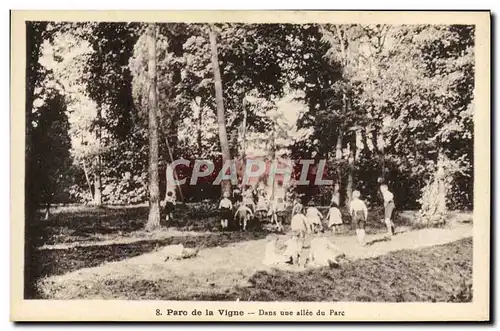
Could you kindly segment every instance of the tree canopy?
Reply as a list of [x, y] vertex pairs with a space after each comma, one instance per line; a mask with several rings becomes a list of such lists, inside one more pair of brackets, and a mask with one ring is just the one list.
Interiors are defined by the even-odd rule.
[[[327, 159], [326, 176], [340, 184], [344, 201], [348, 200], [353, 189], [361, 190], [368, 200], [377, 203], [378, 177], [390, 184], [401, 208], [420, 208], [430, 201], [438, 170], [444, 171], [447, 205], [451, 208], [472, 208], [474, 81], [474, 30], [472, 26], [443, 25], [223, 24], [218, 25], [170, 23], [157, 25], [155, 55], [160, 193], [165, 194], [166, 168], [174, 159], [221, 158], [221, 146], [210, 39], [210, 31], [216, 34], [218, 63], [223, 94], [224, 122], [231, 159], [241, 157], [251, 150], [266, 150], [268, 157], [285, 156], [295, 159]], [[41, 179], [30, 184], [33, 204], [96, 201], [111, 204], [128, 204], [148, 201], [149, 106], [150, 78], [147, 26], [137, 23], [67, 23], [29, 22], [28, 26], [26, 118], [30, 169], [44, 168]], [[201, 185], [179, 188], [184, 200], [219, 198], [220, 189]], [[331, 188], [308, 188], [307, 193], [313, 199], [328, 195]], [[186, 176], [179, 167], [179, 176]]]

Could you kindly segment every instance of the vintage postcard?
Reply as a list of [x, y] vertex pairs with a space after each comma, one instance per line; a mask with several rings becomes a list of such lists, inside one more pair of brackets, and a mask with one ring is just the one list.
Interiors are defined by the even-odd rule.
[[11, 321], [486, 321], [490, 320], [490, 12], [309, 11], [11, 11], [11, 205]]

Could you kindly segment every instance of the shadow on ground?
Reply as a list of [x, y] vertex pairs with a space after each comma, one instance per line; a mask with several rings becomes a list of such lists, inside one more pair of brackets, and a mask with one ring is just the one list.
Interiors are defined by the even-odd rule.
[[134, 299], [192, 300], [215, 301], [343, 301], [370, 302], [472, 302], [472, 238], [467, 238], [448, 244], [416, 250], [401, 250], [381, 257], [359, 260], [344, 264], [339, 268], [334, 269], [326, 268], [314, 269], [298, 272], [279, 270], [256, 272], [249, 280], [250, 286], [241, 288], [237, 287], [220, 292], [200, 293], [172, 297], [168, 290], [170, 285], [167, 280], [155, 281], [135, 281], [128, 284], [115, 284], [117, 292], [127, 289], [134, 289], [126, 295]]
[[[148, 206], [132, 207], [101, 207], [81, 206], [56, 209], [49, 220], [40, 221], [36, 230], [36, 246], [49, 245], [61, 243], [81, 242], [103, 240], [103, 237], [122, 237], [145, 228], [148, 216]], [[189, 206], [183, 205], [178, 207], [174, 215], [176, 219], [169, 225], [185, 231], [210, 231], [217, 227], [218, 213], [214, 206], [206, 204], [194, 204]]]
[[196, 236], [178, 236], [161, 239], [137, 241], [132, 243], [88, 246], [80, 246], [62, 249], [45, 249], [37, 250], [33, 259], [36, 263], [36, 267], [33, 271], [37, 278], [54, 275], [58, 275], [73, 271], [78, 269], [97, 266], [105, 262], [118, 261], [151, 252], [157, 248], [167, 245], [183, 244], [186, 247], [199, 248], [223, 247], [230, 244], [250, 240], [256, 240], [264, 238], [268, 232], [258, 231], [260, 232], [227, 232]]
[[[35, 246], [50, 245], [64, 243], [98, 241], [131, 235], [135, 232], [144, 229], [148, 215], [148, 206], [132, 207], [109, 207], [73, 206], [56, 209], [50, 220], [40, 221], [36, 226]], [[191, 203], [177, 206], [174, 216], [174, 220], [169, 225], [181, 231], [196, 231], [200, 232], [215, 231], [219, 230], [219, 214], [215, 204], [205, 203]], [[375, 208], [370, 211], [367, 223], [367, 234], [373, 234], [385, 231], [385, 224], [380, 221], [383, 217], [383, 208]], [[344, 223], [339, 234], [348, 235], [354, 234], [354, 228], [351, 226], [347, 211], [343, 211], [344, 215], [343, 219]], [[411, 217], [400, 217], [396, 216], [395, 224], [399, 227], [411, 227]], [[328, 208], [320, 208], [325, 217]]]

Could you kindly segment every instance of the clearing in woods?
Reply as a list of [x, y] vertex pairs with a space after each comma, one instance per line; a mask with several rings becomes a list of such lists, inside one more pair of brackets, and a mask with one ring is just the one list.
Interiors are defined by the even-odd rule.
[[[302, 269], [290, 267], [271, 268], [262, 265], [265, 242], [265, 233], [226, 233], [163, 231], [145, 236], [141, 239], [117, 238], [106, 241], [62, 243], [40, 247], [40, 253], [50, 254], [51, 251], [68, 252], [68, 257], [82, 249], [98, 251], [105, 257], [94, 262], [84, 261], [67, 261], [67, 266], [53, 272], [46, 272], [38, 284], [39, 297], [54, 299], [130, 299], [199, 300], [239, 300], [352, 301], [466, 301], [472, 299], [467, 291], [472, 278], [472, 224], [456, 223], [448, 228], [432, 228], [409, 231], [397, 234], [391, 241], [385, 241], [382, 233], [375, 233], [367, 236], [368, 245], [364, 248], [357, 245], [355, 236], [343, 235], [332, 236], [333, 241], [352, 258], [353, 262], [344, 264], [339, 268], [310, 268]], [[203, 247], [196, 258], [165, 262], [161, 252], [156, 249], [168, 244], [176, 244]], [[113, 255], [126, 250], [123, 258], [106, 258]], [[91, 258], [94, 253], [89, 253], [86, 257]]]

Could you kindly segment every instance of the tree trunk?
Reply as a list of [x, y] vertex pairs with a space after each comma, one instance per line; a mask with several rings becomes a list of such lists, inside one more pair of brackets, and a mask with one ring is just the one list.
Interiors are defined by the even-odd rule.
[[342, 152], [343, 136], [343, 132], [342, 127], [339, 127], [339, 130], [336, 144], [336, 148], [335, 157], [336, 161], [340, 161], [342, 158]]
[[[247, 121], [247, 110], [245, 104], [245, 96], [242, 101], [243, 114], [242, 133], [242, 143], [241, 156], [241, 161], [243, 165], [243, 176], [246, 169], [246, 141]], [[245, 193], [245, 187], [243, 187], [243, 193]]]
[[376, 157], [377, 156], [379, 151], [378, 142], [378, 128], [376, 127], [374, 127], [371, 132], [371, 138], [373, 146], [373, 153]]
[[357, 149], [356, 142], [357, 140], [356, 133], [355, 131], [350, 142], [349, 150], [348, 167], [348, 179], [346, 191], [346, 206], [352, 199], [352, 194], [354, 187], [353, 179], [354, 175], [354, 162], [356, 158]]
[[[352, 199], [353, 186], [354, 166], [354, 162], [356, 157], [357, 149], [357, 134], [355, 129], [351, 134], [349, 138], [350, 138], [349, 148], [348, 169], [348, 180], [346, 193], [348, 198], [346, 200], [348, 204]], [[352, 109], [351, 98], [349, 95], [346, 99], [346, 110], [349, 115]]]
[[436, 180], [438, 185], [437, 210], [437, 214], [443, 219], [446, 213], [446, 188], [444, 178], [445, 180], [444, 161], [444, 155], [440, 152], [438, 156], [437, 168], [436, 175]]
[[102, 205], [102, 194], [101, 185], [102, 183], [100, 173], [100, 156], [97, 156], [96, 159], [97, 166], [96, 168], [96, 172], [94, 176], [94, 205], [98, 207]]
[[89, 190], [90, 195], [92, 199], [94, 199], [94, 195], [88, 172], [88, 168], [87, 170], [85, 159], [82, 159], [84, 173]]
[[149, 146], [149, 210], [148, 221], [146, 225], [147, 230], [159, 229], [160, 225], [159, 189], [158, 159], [159, 157], [158, 142], [158, 121], [157, 106], [156, 83], [156, 28], [155, 24], [149, 24], [148, 29], [148, 77], [149, 81], [148, 120]]
[[363, 147], [363, 152], [366, 156], [367, 159], [371, 159], [372, 157], [372, 151], [368, 145], [368, 128], [363, 129], [365, 130], [361, 130], [361, 135]]
[[96, 157], [96, 164], [94, 178], [94, 205], [98, 207], [102, 205], [101, 176], [101, 159], [100, 155], [101, 143], [102, 107], [103, 106], [98, 106], [97, 113], [97, 119], [96, 138], [96, 142], [98, 146], [98, 153]]
[[[214, 75], [215, 97], [217, 108], [217, 115], [219, 130], [219, 134], [223, 164], [224, 164], [231, 159], [228, 139], [226, 129], [225, 117], [223, 99], [222, 80], [219, 66], [217, 46], [216, 33], [213, 26], [211, 26], [210, 31], [211, 58]], [[231, 194], [231, 182], [225, 179], [222, 183], [222, 193]]]
[[32, 144], [33, 136], [32, 129], [33, 111], [33, 105], [35, 98], [35, 89], [39, 80], [43, 79], [40, 74], [40, 68], [39, 59], [41, 46], [44, 40], [43, 36], [48, 22], [26, 22], [26, 70], [25, 74], [26, 84], [25, 111], [26, 144], [25, 145], [25, 164], [24, 199], [25, 222], [24, 239], [24, 299], [33, 299], [37, 292], [36, 281], [39, 275], [40, 258], [36, 248], [37, 244], [37, 238], [40, 234], [39, 229], [37, 213], [40, 201], [40, 191], [37, 178], [38, 166], [34, 153]]
[[380, 133], [381, 144], [380, 147], [381, 168], [381, 172], [382, 178], [387, 181], [386, 174], [385, 155], [385, 150], [384, 145], [385, 147], [384, 135], [382, 131]]
[[202, 112], [201, 101], [200, 103], [198, 117], [198, 134], [197, 138], [198, 150], [198, 156], [201, 156], [203, 152], [202, 137], [202, 125], [203, 127], [202, 118]]

